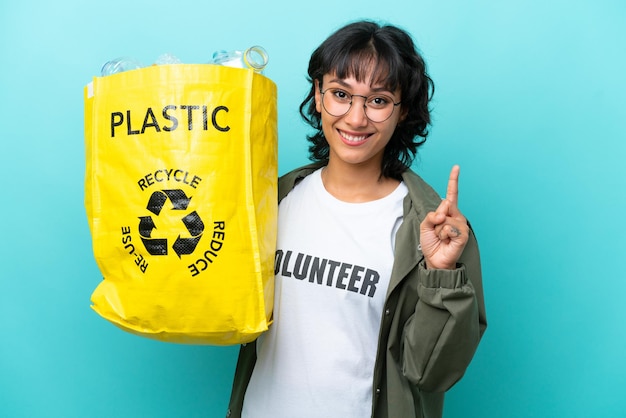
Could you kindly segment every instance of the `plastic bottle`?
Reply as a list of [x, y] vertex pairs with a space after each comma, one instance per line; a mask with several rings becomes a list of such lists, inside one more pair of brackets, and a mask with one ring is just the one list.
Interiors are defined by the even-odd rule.
[[178, 64], [182, 63], [180, 59], [173, 55], [169, 53], [164, 53], [159, 56], [155, 61], [154, 65], [161, 65]]
[[222, 50], [214, 52], [211, 63], [232, 67], [241, 68], [248, 68], [252, 69], [256, 72], [261, 73], [268, 63], [268, 55], [264, 48], [260, 46], [253, 46], [243, 51], [224, 51]]
[[101, 75], [105, 76], [130, 70], [142, 68], [143, 66], [135, 60], [131, 58], [126, 57], [122, 57], [106, 62], [101, 69]]

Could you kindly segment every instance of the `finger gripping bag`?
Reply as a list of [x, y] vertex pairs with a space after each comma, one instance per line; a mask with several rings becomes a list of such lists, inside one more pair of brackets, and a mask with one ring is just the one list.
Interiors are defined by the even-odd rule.
[[93, 79], [84, 89], [86, 169], [85, 184], [85, 204], [95, 258], [103, 278], [91, 296], [92, 307], [99, 315], [128, 332], [163, 341], [195, 344], [228, 345], [250, 342], [268, 328], [272, 310], [277, 207], [277, 130], [276, 87], [271, 80], [251, 70], [206, 64], [180, 64], [148, 67]]

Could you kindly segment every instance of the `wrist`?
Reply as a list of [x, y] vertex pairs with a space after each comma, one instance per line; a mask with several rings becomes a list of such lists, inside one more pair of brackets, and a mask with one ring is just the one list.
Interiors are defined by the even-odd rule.
[[451, 265], [445, 264], [447, 265], [439, 265], [430, 263], [428, 260], [425, 260], [424, 265], [426, 269], [433, 270], [454, 270], [458, 268], [458, 264], [456, 263], [455, 263]]

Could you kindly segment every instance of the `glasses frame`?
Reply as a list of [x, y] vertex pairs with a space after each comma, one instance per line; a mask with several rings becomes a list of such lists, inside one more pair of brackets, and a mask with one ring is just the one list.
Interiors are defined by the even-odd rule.
[[[322, 106], [326, 112], [330, 115], [334, 117], [341, 117], [346, 115], [351, 110], [353, 103], [353, 97], [360, 97], [364, 99], [364, 105], [363, 103], [364, 113], [368, 120], [374, 123], [381, 123], [386, 121], [392, 116], [394, 112], [396, 107], [400, 105], [403, 101], [395, 102], [393, 101], [393, 97], [385, 94], [374, 94], [367, 96], [352, 94], [348, 92], [341, 88], [334, 87], [330, 87], [323, 91], [320, 86], [320, 93], [322, 96]], [[391, 112], [384, 120], [376, 121], [370, 118], [367, 112], [368, 106], [367, 107], [368, 98], [377, 96], [381, 97], [388, 97], [393, 105]], [[350, 97], [349, 106], [344, 114], [336, 115], [330, 112], [326, 107], [324, 101], [324, 94], [330, 90], [338, 90], [343, 92]]]

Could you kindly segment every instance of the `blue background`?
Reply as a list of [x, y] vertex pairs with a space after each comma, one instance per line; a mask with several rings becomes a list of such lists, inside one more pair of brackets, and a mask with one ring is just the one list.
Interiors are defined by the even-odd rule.
[[209, 347], [166, 344], [124, 333], [90, 310], [89, 296], [101, 279], [93, 258], [83, 202], [84, 151], [83, 142], [83, 88], [106, 60], [127, 54], [147, 63], [167, 51], [190, 63], [206, 62], [215, 49], [241, 49], [254, 44], [264, 45], [272, 57], [266, 74], [279, 85], [280, 173], [306, 162], [306, 128], [296, 110], [308, 87], [304, 76], [310, 53], [332, 31], [352, 19], [365, 17], [386, 20], [410, 30], [424, 54], [436, 86], [432, 134], [413, 167], [443, 195], [450, 166], [461, 164], [460, 206], [477, 231], [482, 253], [489, 328], [465, 377], [448, 393], [445, 417], [626, 417], [626, 358], [626, 283], [622, 266], [626, 245], [624, 229], [626, 125], [626, 3], [622, 0], [454, 0], [320, 1], [305, 3], [290, 1], [106, 1], [66, 0], [56, 1], [4, 1], [0, 7], [0, 95], [0, 174], [3, 182], [0, 197], [0, 417], [223, 417], [226, 408], [237, 351], [236, 347]]

